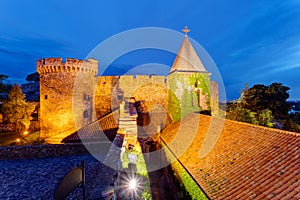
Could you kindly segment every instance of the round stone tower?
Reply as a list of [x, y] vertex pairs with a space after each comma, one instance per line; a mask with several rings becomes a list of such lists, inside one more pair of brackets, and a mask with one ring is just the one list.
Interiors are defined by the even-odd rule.
[[44, 58], [46, 59], [37, 60], [36, 64], [37, 70], [40, 76], [40, 125], [41, 129], [40, 136], [45, 139], [47, 143], [60, 143], [61, 139], [62, 139], [75, 131], [79, 128], [95, 120], [93, 109], [93, 103], [95, 79], [98, 72], [98, 61], [93, 59], [82, 60], [67, 58], [64, 63], [61, 58]]

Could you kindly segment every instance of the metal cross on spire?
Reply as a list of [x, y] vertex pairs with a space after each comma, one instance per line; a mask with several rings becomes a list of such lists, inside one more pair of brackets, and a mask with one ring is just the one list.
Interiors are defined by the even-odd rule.
[[187, 24], [184, 28], [183, 30], [182, 28], [182, 32], [185, 33], [185, 37], [187, 37], [187, 35], [190, 31], [190, 28], [189, 30]]

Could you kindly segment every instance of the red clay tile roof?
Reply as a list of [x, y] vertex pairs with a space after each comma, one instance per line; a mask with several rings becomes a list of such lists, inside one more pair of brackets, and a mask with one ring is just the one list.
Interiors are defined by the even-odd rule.
[[[169, 145], [180, 128], [184, 127], [180, 133], [181, 134], [187, 135], [186, 140], [190, 139], [189, 136], [189, 127], [193, 127], [193, 119], [199, 119], [199, 127], [196, 135], [191, 144], [185, 153], [181, 155], [179, 159], [185, 166], [210, 197], [212, 199], [300, 199], [300, 134], [291, 132], [274, 129], [238, 122], [227, 120], [223, 120], [203, 115], [192, 114], [188, 116], [180, 122], [175, 123], [168, 126], [164, 129], [161, 136]], [[215, 135], [218, 128], [214, 128], [211, 124], [214, 121], [220, 124], [225, 123], [218, 138], [216, 137], [216, 144], [212, 150], [204, 157], [200, 158], [200, 149], [209, 127]]]

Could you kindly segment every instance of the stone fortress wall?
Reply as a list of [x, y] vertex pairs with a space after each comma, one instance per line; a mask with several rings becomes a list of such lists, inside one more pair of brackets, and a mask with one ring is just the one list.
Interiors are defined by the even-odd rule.
[[[98, 61], [93, 59], [82, 60], [67, 58], [65, 62], [60, 58], [45, 58], [37, 61], [37, 70], [40, 75], [40, 116], [41, 138], [50, 138], [56, 135], [60, 138], [67, 136], [82, 127], [106, 115], [114, 110], [118, 109], [122, 100], [134, 97], [140, 108], [139, 112], [149, 113], [154, 112], [161, 112], [168, 113], [168, 82], [165, 76], [148, 75], [96, 76], [98, 71]], [[210, 86], [212, 90], [211, 98], [217, 98], [217, 84], [211, 83]], [[60, 141], [46, 141], [55, 143]], [[212, 104], [217, 101], [213, 100]]]
[[114, 93], [114, 89], [117, 85], [119, 77], [117, 76], [98, 76], [97, 78], [96, 76], [95, 87], [95, 97], [94, 106], [96, 114], [96, 118], [100, 118], [109, 113], [109, 112], [118, 108], [116, 104], [117, 104], [118, 96]]
[[219, 114], [219, 98], [218, 87], [218, 83], [214, 81], [210, 80], [210, 92], [211, 96], [210, 97], [211, 113], [214, 116], [218, 116]]
[[[68, 58], [63, 62], [62, 58], [46, 58], [36, 61], [37, 70], [40, 75], [40, 119], [41, 137], [46, 138], [63, 133], [67, 135], [75, 131], [79, 127], [89, 123], [96, 119], [92, 114], [92, 104], [94, 95], [93, 91], [95, 77], [98, 72], [98, 61], [93, 59], [89, 59], [85, 61], [76, 59]], [[75, 123], [73, 119], [74, 119], [81, 119]]]
[[140, 102], [143, 112], [149, 112], [155, 105], [165, 107], [163, 108], [167, 109], [168, 98], [167, 87], [167, 81], [166, 77], [162, 76], [157, 76], [153, 75], [149, 76], [145, 75], [139, 75], [133, 76], [127, 75], [125, 76], [120, 76], [119, 85], [119, 89], [124, 92], [124, 97], [127, 98], [134, 97], [136, 102]]
[[136, 102], [140, 104], [140, 108], [143, 108], [142, 112], [148, 112], [152, 109], [159, 107], [163, 107], [166, 112], [167, 106], [167, 88], [166, 77], [162, 76], [132, 75], [125, 75], [123, 76], [101, 76], [97, 77], [96, 85], [95, 98], [94, 106], [95, 106], [96, 115], [98, 119], [104, 116], [114, 110], [118, 109], [120, 104], [122, 100], [127, 99], [127, 100], [134, 96]]

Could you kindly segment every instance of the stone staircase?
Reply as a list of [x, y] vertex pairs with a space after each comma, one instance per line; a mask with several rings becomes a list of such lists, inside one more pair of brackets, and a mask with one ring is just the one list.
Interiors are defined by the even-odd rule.
[[46, 138], [45, 139], [45, 143], [50, 144], [61, 144], [62, 139], [70, 135], [70, 133], [72, 133], [76, 131], [74, 130], [68, 130], [64, 131], [53, 136]]
[[[99, 124], [100, 125], [102, 130], [107, 130], [109, 129], [118, 127], [120, 132], [125, 135], [128, 140], [128, 142], [134, 142], [134, 144], [137, 140], [138, 131], [137, 126], [137, 113], [136, 109], [134, 105], [134, 101], [130, 100], [131, 101], [123, 101], [120, 105], [120, 109], [115, 111], [88, 125], [80, 129], [81, 134], [88, 135], [85, 137], [87, 137], [92, 134], [93, 130], [89, 130], [91, 129], [95, 129], [94, 125], [99, 128]], [[50, 144], [61, 144], [62, 140], [76, 132], [75, 128], [72, 128], [47, 138], [45, 138], [45, 143]]]
[[[97, 120], [83, 127], [79, 130], [81, 137], [87, 138], [89, 137], [93, 138], [95, 133], [100, 130], [98, 129], [105, 130], [114, 129], [118, 127], [118, 125], [119, 111], [117, 110], [113, 112], [108, 114], [100, 119]], [[45, 138], [45, 143], [50, 144], [61, 144], [63, 139], [67, 137], [73, 136], [75, 134], [77, 139], [80, 140], [80, 139], [76, 133], [76, 130], [77, 129], [74, 128], [63, 131], [62, 132], [47, 138]]]

